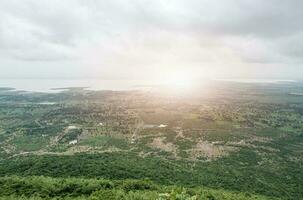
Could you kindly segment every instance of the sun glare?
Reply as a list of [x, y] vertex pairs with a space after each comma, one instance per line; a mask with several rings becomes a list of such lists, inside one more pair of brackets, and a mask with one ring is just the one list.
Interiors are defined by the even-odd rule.
[[157, 87], [158, 91], [162, 92], [165, 94], [171, 94], [176, 96], [194, 93], [197, 88], [198, 86], [199, 88], [199, 83], [200, 79], [196, 79], [197, 75], [191, 72], [192, 71], [183, 70], [179, 69], [181, 70], [163, 70], [161, 74], [156, 78], [158, 79], [154, 79], [154, 83], [161, 87]]
[[174, 73], [176, 74], [171, 74], [171, 75], [167, 80], [167, 84], [170, 86], [176, 87], [189, 88], [193, 86], [193, 78], [186, 74], [182, 73]]
[[178, 74], [176, 75], [174, 75], [168, 78], [167, 83], [167, 84], [171, 86], [184, 87], [190, 87], [192, 85], [192, 81], [189, 77]]

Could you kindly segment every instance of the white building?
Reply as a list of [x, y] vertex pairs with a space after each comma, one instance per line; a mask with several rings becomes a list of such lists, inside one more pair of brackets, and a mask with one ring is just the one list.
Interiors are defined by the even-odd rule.
[[69, 142], [69, 145], [73, 145], [77, 144], [78, 141], [77, 140], [73, 140]]
[[164, 128], [168, 126], [164, 124], [161, 124], [157, 127], [162, 128]]

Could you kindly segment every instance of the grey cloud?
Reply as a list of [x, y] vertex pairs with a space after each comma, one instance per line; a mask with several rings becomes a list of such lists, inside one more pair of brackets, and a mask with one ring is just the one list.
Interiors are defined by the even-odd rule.
[[[268, 0], [234, 0], [226, 1], [204, 0], [110, 0], [54, 0], [50, 1], [42, 0], [25, 0], [21, 2], [16, 0], [2, 0], [0, 4], [0, 58], [10, 60], [10, 65], [14, 67], [14, 59], [19, 62], [23, 61], [29, 70], [37, 70], [32, 62], [56, 62], [56, 66], [64, 65], [63, 60], [73, 61], [76, 66], [83, 65], [83, 72], [92, 67], [91, 71], [103, 71], [114, 74], [129, 66], [142, 70], [141, 74], [148, 68], [160, 66], [172, 67], [178, 65], [185, 65], [190, 68], [205, 68], [213, 64], [219, 66], [218, 69], [229, 68], [234, 64], [254, 64], [257, 69], [260, 64], [274, 64], [279, 63], [292, 65], [302, 63], [303, 37], [303, 25], [301, 21], [303, 17], [303, 1], [299, 0], [286, 1]], [[39, 67], [43, 67], [43, 64], [39, 63]]]

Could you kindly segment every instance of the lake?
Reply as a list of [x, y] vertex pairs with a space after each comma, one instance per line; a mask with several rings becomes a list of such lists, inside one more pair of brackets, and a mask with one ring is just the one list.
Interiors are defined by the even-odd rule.
[[[112, 90], [119, 91], [132, 90], [157, 88], [158, 89], [166, 84], [155, 81], [147, 80], [113, 80], [91, 79], [0, 79], [0, 88], [8, 87], [10, 88], [14, 88], [17, 90], [22, 90], [32, 92], [42, 92], [55, 93], [63, 90], [59, 88], [78, 87], [84, 87], [90, 90]], [[262, 83], [273, 84], [278, 83], [282, 84], [289, 83], [297, 83], [293, 80], [278, 80], [268, 79], [264, 80], [260, 79], [214, 79], [207, 81], [212, 81], [224, 83], [228, 82], [247, 83], [255, 83], [253, 84]], [[168, 90], [180, 89], [178, 85], [170, 85]], [[183, 88], [184, 90], [188, 90], [190, 88]]]
[[147, 88], [151, 83], [150, 81], [138, 80], [112, 80], [90, 79], [0, 79], [0, 88], [6, 87], [13, 88], [20, 90], [28, 91], [33, 92], [58, 92], [62, 90], [53, 90], [56, 88], [79, 87], [86, 87], [91, 90], [134, 90]]

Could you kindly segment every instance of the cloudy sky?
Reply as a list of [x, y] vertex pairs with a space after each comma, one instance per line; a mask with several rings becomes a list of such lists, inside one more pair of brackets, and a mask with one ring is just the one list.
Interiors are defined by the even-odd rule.
[[286, 1], [282, 0], [231, 0], [227, 1], [211, 0], [53, 0], [0, 0], [0, 77], [21, 78], [85, 78], [90, 77], [110, 79], [145, 79], [168, 76], [172, 73], [181, 73], [189, 76], [215, 78], [303, 78], [303, 0]]

